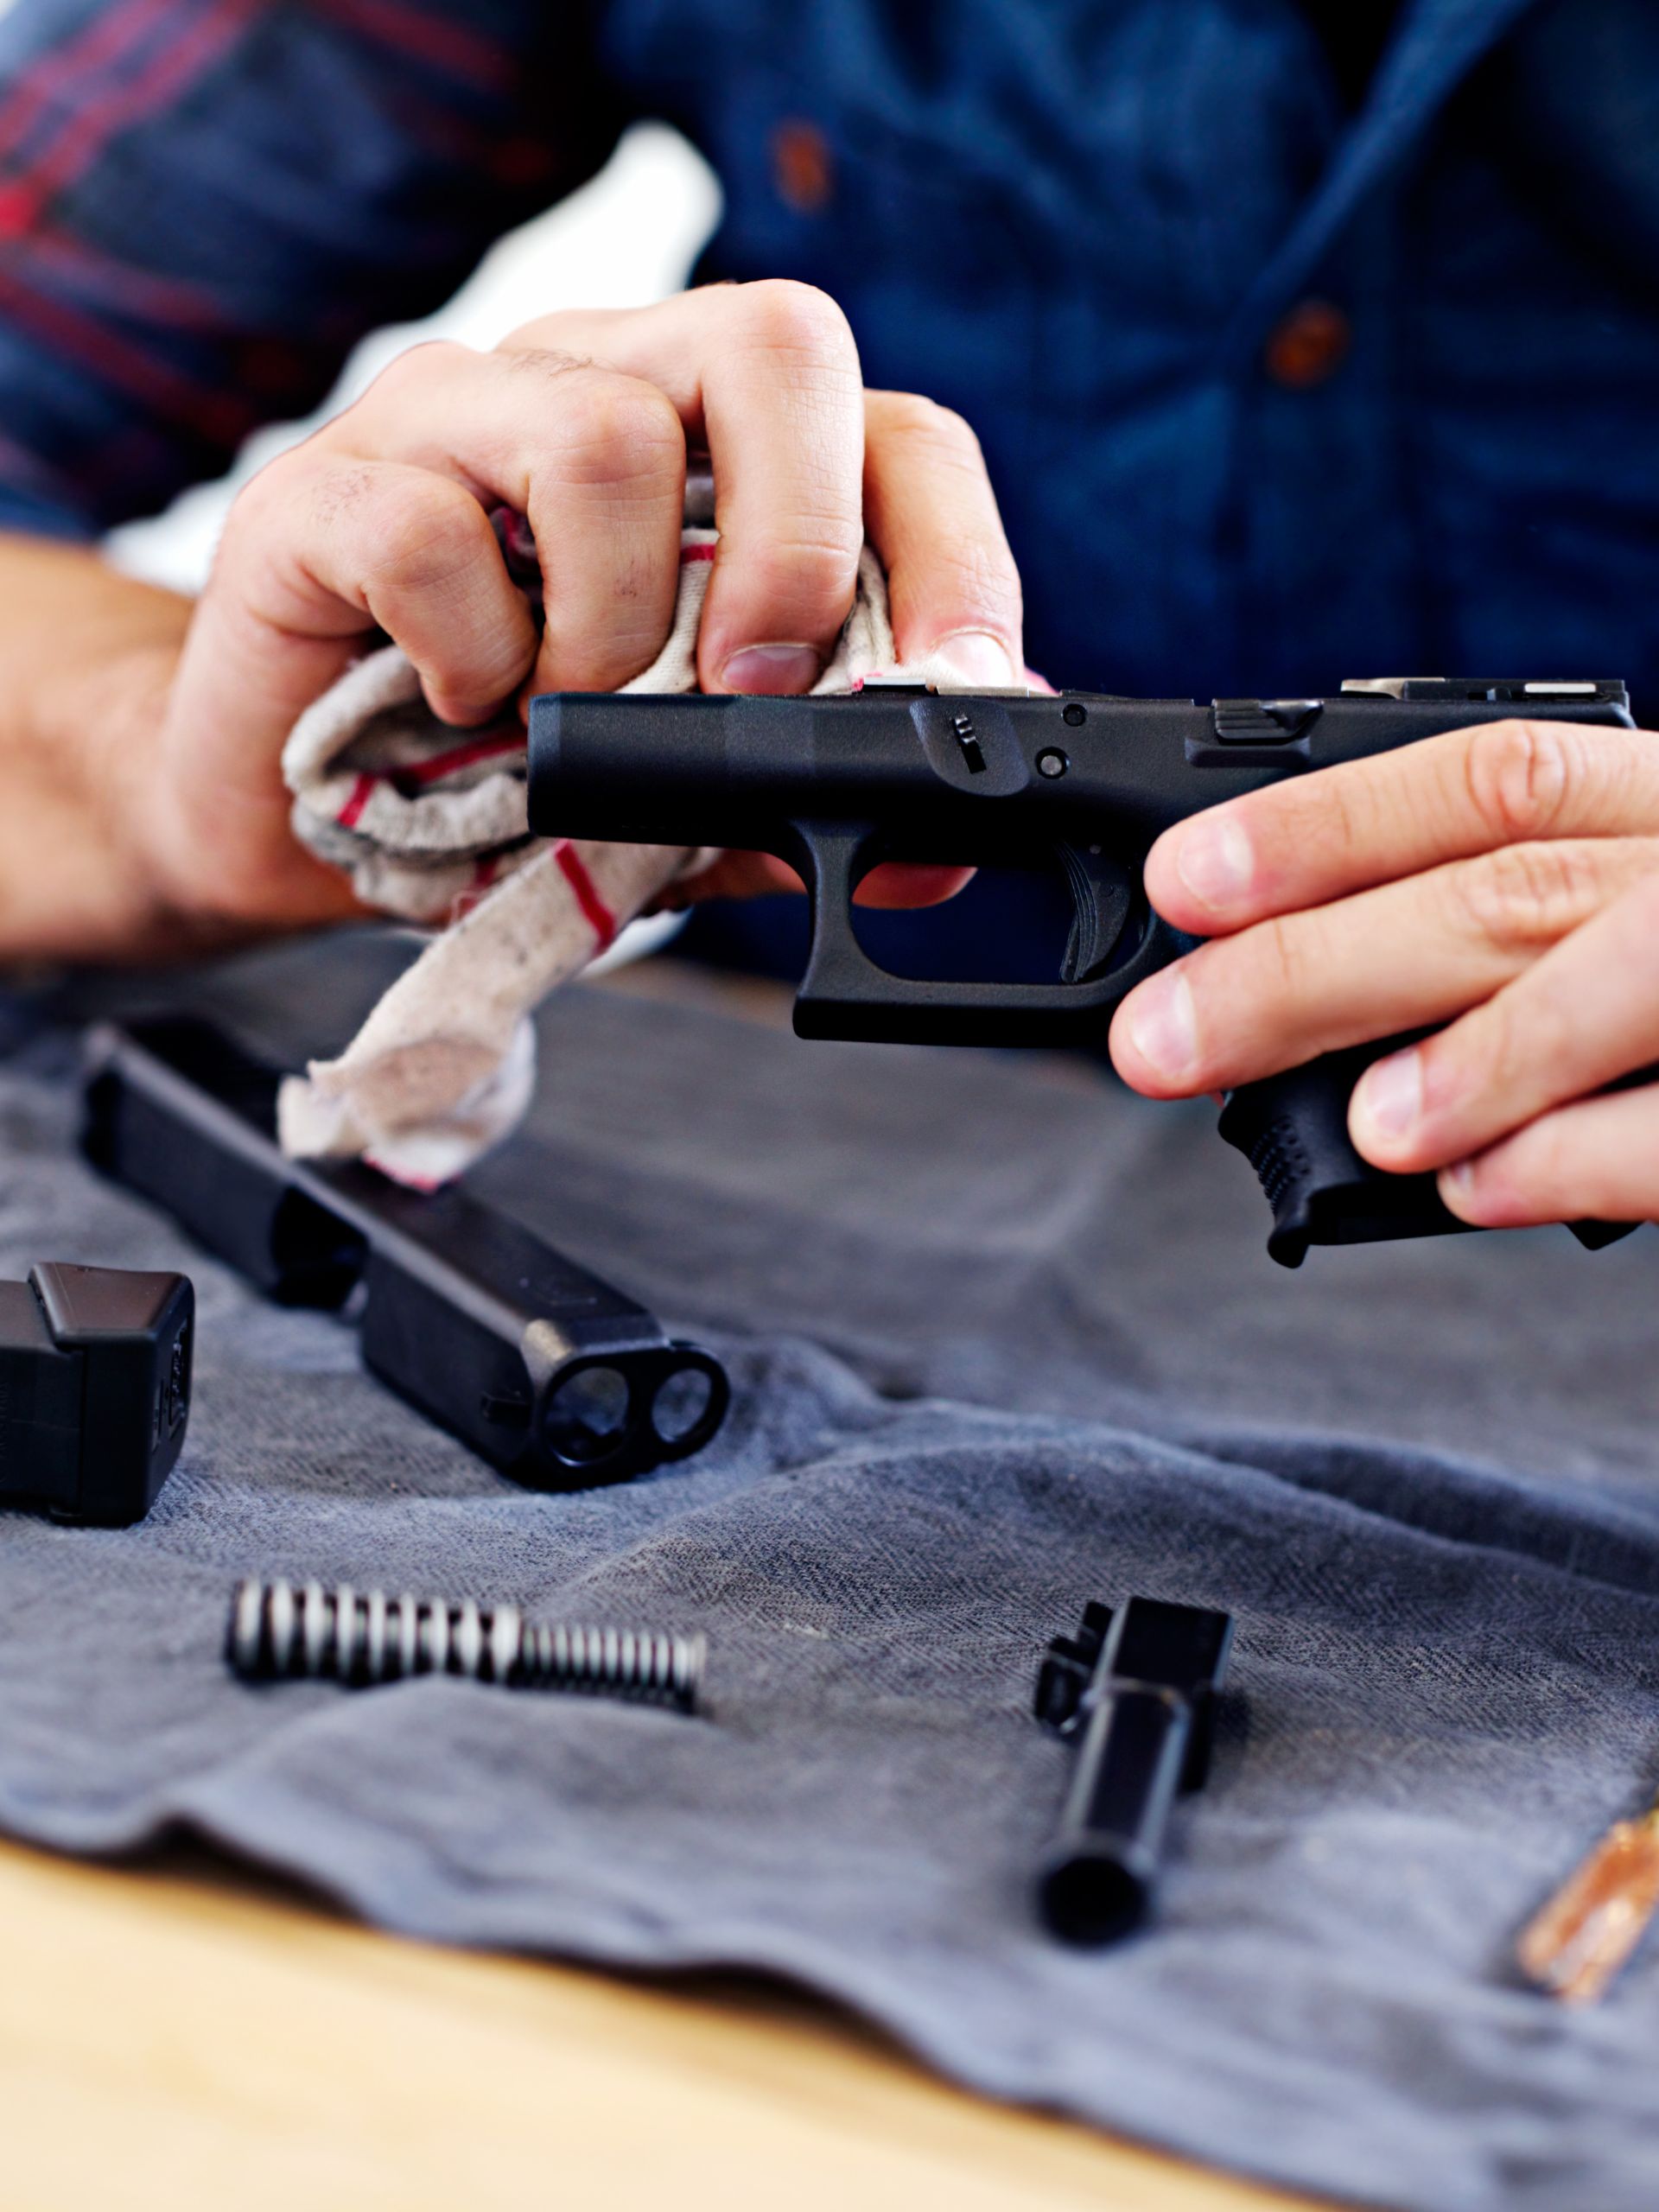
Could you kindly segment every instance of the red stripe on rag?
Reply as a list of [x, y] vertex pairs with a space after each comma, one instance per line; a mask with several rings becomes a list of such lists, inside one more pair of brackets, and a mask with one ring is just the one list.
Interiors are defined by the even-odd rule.
[[393, 1168], [383, 1159], [372, 1154], [365, 1153], [362, 1155], [364, 1164], [397, 1185], [424, 1196], [430, 1196], [442, 1187], [441, 1179], [416, 1174], [412, 1172]]
[[355, 827], [376, 787], [378, 779], [368, 773], [359, 773], [347, 798], [336, 817], [337, 825], [349, 830]]
[[614, 939], [618, 926], [616, 918], [600, 895], [584, 863], [569, 840], [560, 841], [554, 849], [555, 858], [574, 892], [583, 913], [596, 934], [598, 952], [605, 950]]
[[480, 739], [453, 747], [445, 752], [399, 767], [394, 773], [397, 784], [419, 787], [480, 760], [523, 751], [526, 741], [522, 733], [515, 735]]
[[486, 857], [476, 862], [471, 883], [452, 900], [448, 919], [452, 925], [462, 919], [478, 906], [495, 881], [499, 863], [495, 857]]
[[700, 543], [683, 547], [679, 557], [681, 566], [695, 563], [715, 561], [718, 547], [713, 543]]

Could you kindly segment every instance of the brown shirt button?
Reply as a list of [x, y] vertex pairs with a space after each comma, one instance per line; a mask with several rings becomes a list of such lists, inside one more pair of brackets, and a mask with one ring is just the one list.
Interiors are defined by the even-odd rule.
[[771, 148], [773, 179], [779, 198], [796, 213], [810, 215], [821, 212], [832, 196], [834, 183], [833, 163], [829, 144], [821, 129], [800, 118], [781, 120], [772, 133]]
[[1325, 300], [1308, 298], [1289, 310], [1269, 337], [1263, 355], [1267, 372], [1278, 385], [1291, 390], [1310, 389], [1325, 382], [1338, 368], [1351, 348], [1352, 332], [1349, 320], [1340, 309]]

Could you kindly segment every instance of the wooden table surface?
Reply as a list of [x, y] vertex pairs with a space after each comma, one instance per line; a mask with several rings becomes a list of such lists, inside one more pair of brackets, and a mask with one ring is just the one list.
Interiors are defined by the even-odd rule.
[[934, 2080], [878, 2037], [800, 2000], [699, 1983], [644, 1983], [526, 1960], [442, 1951], [368, 1931], [282, 1889], [179, 1853], [142, 1869], [86, 1866], [0, 1844], [0, 2212], [438, 2212], [499, 2204], [580, 2212], [1286, 2212], [1292, 2200], [1202, 2172], [1055, 2120], [985, 2104]]

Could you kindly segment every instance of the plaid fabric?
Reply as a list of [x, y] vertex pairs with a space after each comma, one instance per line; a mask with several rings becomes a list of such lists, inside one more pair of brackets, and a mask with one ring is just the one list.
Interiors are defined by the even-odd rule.
[[184, 484], [218, 473], [251, 427], [313, 408], [356, 338], [372, 327], [426, 313], [447, 297], [497, 235], [594, 171], [613, 143], [616, 124], [586, 61], [582, 10], [525, 0], [471, 0], [465, 10], [374, 0], [17, 0], [0, 25], [0, 524], [79, 537], [158, 507]]
[[[251, 424], [310, 407], [361, 330], [435, 304], [500, 231], [596, 167], [624, 114], [664, 117], [682, 127], [721, 179], [725, 213], [699, 267], [704, 277], [791, 276], [821, 285], [848, 311], [869, 384], [931, 393], [978, 429], [1027, 590], [1028, 656], [1054, 680], [1149, 696], [1301, 696], [1361, 673], [1419, 668], [1626, 677], [1643, 716], [1659, 721], [1659, 11], [1650, 0], [1413, 0], [1357, 108], [1334, 80], [1308, 7], [1253, 0], [14, 0], [0, 36], [0, 522], [82, 533], [160, 505], [181, 484], [213, 472]], [[1311, 361], [1294, 341], [1311, 302], [1340, 341]], [[956, 906], [937, 918], [953, 947], [969, 939]], [[750, 920], [773, 938], [786, 925], [779, 901]], [[908, 917], [902, 958], [930, 957]]]

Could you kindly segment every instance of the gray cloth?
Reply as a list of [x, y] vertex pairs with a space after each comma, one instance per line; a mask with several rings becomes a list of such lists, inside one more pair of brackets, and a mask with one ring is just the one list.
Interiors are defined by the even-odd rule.
[[[360, 1373], [346, 1326], [269, 1307], [73, 1158], [67, 1042], [37, 1036], [0, 1071], [0, 1272], [50, 1256], [190, 1270], [200, 1295], [200, 1390], [186, 1456], [144, 1527], [73, 1533], [16, 1514], [0, 1519], [0, 1824], [72, 1851], [118, 1852], [181, 1825], [304, 1878], [377, 1922], [426, 1936], [646, 1967], [725, 1964], [796, 1977], [875, 2019], [951, 2075], [1288, 2185], [1425, 2212], [1650, 2212], [1659, 2199], [1659, 1956], [1641, 1956], [1603, 2009], [1574, 2016], [1516, 1986], [1507, 1962], [1515, 1929], [1604, 1822], [1659, 1783], [1659, 1496], [1652, 1478], [1659, 1236], [1586, 1256], [1561, 1231], [1315, 1255], [1296, 1277], [1266, 1262], [1262, 1201], [1205, 1109], [1160, 1109], [1017, 1058], [808, 1045], [700, 1012], [581, 990], [546, 1018], [537, 1128], [479, 1178], [582, 1257], [721, 1344], [737, 1386], [728, 1430], [701, 1459], [631, 1486], [564, 1498], [527, 1495], [493, 1474]], [[1184, 1808], [1157, 1928], [1102, 1955], [1068, 1953], [1034, 1926], [1028, 1881], [1064, 1791], [1069, 1753], [1028, 1717], [1037, 1655], [1089, 1599], [1135, 1590], [1230, 1607], [1239, 1618], [1236, 1679], [1208, 1790]], [[537, 1617], [706, 1630], [712, 1650], [707, 1719], [429, 1680], [375, 1693], [238, 1685], [219, 1658], [229, 1586], [247, 1570], [518, 1601]], [[339, 984], [340, 1033], [380, 983], [376, 950], [348, 944], [262, 962], [213, 988], [270, 1024]]]

